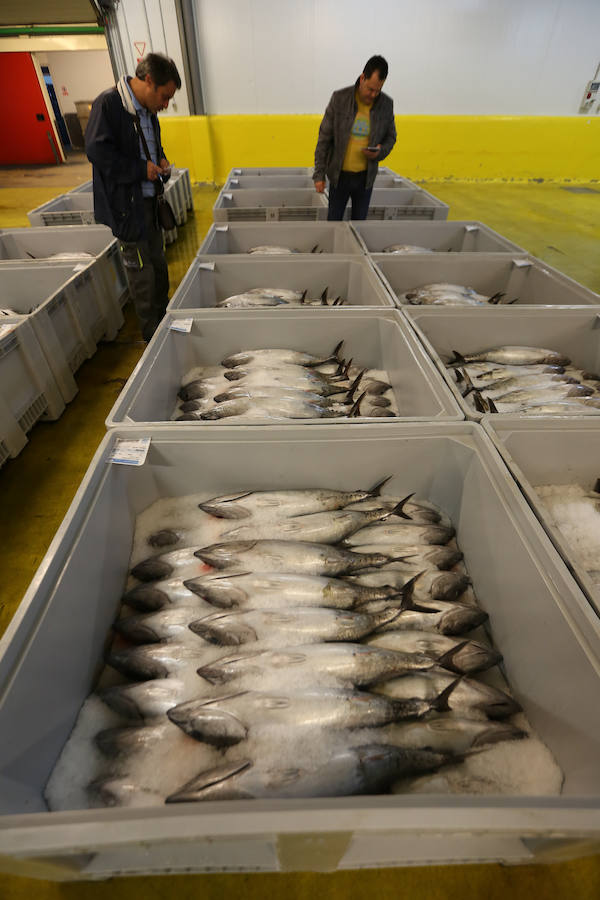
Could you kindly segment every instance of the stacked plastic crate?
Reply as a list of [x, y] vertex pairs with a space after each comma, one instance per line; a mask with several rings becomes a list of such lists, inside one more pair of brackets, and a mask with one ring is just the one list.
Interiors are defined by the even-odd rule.
[[[596, 851], [600, 843], [598, 770], [600, 626], [598, 616], [561, 554], [540, 524], [482, 425], [465, 419], [467, 408], [447, 377], [442, 359], [457, 341], [464, 352], [494, 342], [539, 344], [560, 338], [582, 367], [596, 363], [592, 350], [598, 298], [477, 222], [385, 222], [347, 223], [278, 221], [255, 224], [222, 219], [215, 209], [215, 222], [170, 304], [169, 310], [107, 419], [108, 432], [0, 650], [0, 679], [11, 683], [0, 708], [0, 724], [12, 738], [0, 746], [0, 767], [5, 788], [0, 802], [0, 854], [26, 862], [50, 856], [56, 871], [87, 878], [150, 872], [262, 870], [312, 869], [315, 841], [329, 870], [423, 863], [498, 861], [525, 862]], [[428, 497], [451, 517], [480, 605], [489, 613], [494, 642], [503, 656], [508, 680], [531, 725], [565, 774], [561, 794], [548, 796], [443, 794], [223, 801], [151, 808], [73, 809], [64, 828], [45, 806], [43, 787], [94, 682], [127, 575], [137, 515], [157, 500], [194, 493], [216, 496], [259, 490], [326, 487], [346, 490], [373, 484], [392, 475], [391, 492]], [[339, 342], [362, 365], [387, 371], [399, 411], [397, 418], [281, 421], [248, 425], [214, 421], [170, 421], [183, 374], [198, 365], [213, 365], [239, 349], [288, 348], [324, 356]], [[518, 291], [519, 303], [499, 310], [405, 310], [397, 297], [424, 281], [456, 281], [488, 291]], [[229, 295], [268, 285], [345, 298], [345, 305], [251, 311], [216, 308]], [[377, 253], [391, 243], [415, 244], [433, 251], [395, 260]], [[247, 250], [266, 243], [294, 249], [290, 257], [250, 257]], [[231, 177], [276, 178], [274, 170], [236, 169]], [[594, 430], [592, 422], [569, 423], [576, 441]], [[294, 197], [292, 206], [268, 205], [262, 209], [319, 209]], [[556, 445], [551, 465], [559, 466], [567, 445]], [[306, 177], [304, 170], [277, 170], [282, 178]], [[513, 451], [523, 426], [508, 431]], [[586, 309], [559, 309], [561, 297]], [[231, 187], [232, 198], [256, 189]], [[69, 622], [68, 654], [65, 646], [64, 620]]]

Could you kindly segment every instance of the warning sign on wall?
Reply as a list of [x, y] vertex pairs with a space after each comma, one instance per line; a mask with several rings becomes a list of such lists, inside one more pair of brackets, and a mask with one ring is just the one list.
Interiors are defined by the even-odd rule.
[[137, 58], [137, 62], [139, 63], [145, 52], [146, 42], [142, 41], [133, 42], [135, 50], [138, 55]]

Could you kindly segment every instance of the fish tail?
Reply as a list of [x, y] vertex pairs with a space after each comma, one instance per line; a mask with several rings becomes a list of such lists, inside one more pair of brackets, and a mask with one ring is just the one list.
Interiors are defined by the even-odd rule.
[[300, 300], [300, 304], [304, 304], [307, 293], [307, 290], [304, 290], [301, 295]]
[[414, 491], [404, 498], [391, 510], [389, 514], [397, 516], [412, 521], [412, 517], [406, 513], [403, 509], [404, 505], [414, 496]]
[[478, 412], [485, 413], [490, 411], [489, 406], [489, 401], [486, 400], [478, 390], [474, 390], [473, 393], [475, 407]]
[[318, 250], [318, 248], [319, 246], [317, 242], [312, 248], [310, 252], [312, 253], [316, 253]]
[[507, 302], [505, 305], [511, 305], [517, 302], [518, 302], [519, 298], [517, 297], [515, 297], [515, 298]]
[[449, 363], [448, 362], [448, 367], [463, 366], [467, 363], [467, 361], [464, 356], [463, 356], [455, 350], [452, 350], [453, 356]]
[[498, 413], [498, 410], [496, 405], [493, 400], [493, 399], [489, 398], [487, 401], [488, 404], [489, 412], [494, 413]]
[[366, 391], [364, 391], [354, 403], [348, 415], [349, 418], [354, 417], [359, 417], [361, 414], [360, 409], [360, 405], [362, 401], [366, 395]]
[[505, 296], [505, 292], [503, 292], [499, 291], [494, 294], [488, 299], [488, 303], [495, 305], [499, 303], [500, 303], [501, 299]]
[[[226, 763], [201, 773], [164, 799], [166, 803], [186, 802], [198, 799], [198, 794], [203, 790], [224, 783], [252, 767], [253, 763], [250, 759], [243, 759], [230, 763]], [[239, 796], [245, 796], [242, 791]]]
[[352, 383], [347, 395], [348, 402], [353, 402], [355, 393], [364, 375], [366, 370], [362, 370], [356, 378]]
[[463, 379], [465, 383], [466, 389], [463, 394], [463, 396], [467, 396], [471, 392], [476, 390], [471, 378], [466, 370], [457, 369], [456, 371], [461, 373]]
[[437, 698], [433, 701], [432, 708], [438, 711], [446, 711], [450, 710], [449, 699], [451, 695], [463, 678], [458, 677], [439, 694]]
[[[381, 489], [386, 483], [390, 481], [393, 476], [387, 476], [381, 480], [377, 483], [367, 492], [369, 497], [376, 497], [380, 495]], [[598, 482], [600, 485], [600, 478]]]
[[342, 366], [342, 370], [340, 374], [342, 374], [346, 377], [348, 377], [349, 373], [353, 360], [353, 358], [350, 358], [347, 363], [346, 363]]
[[327, 300], [328, 291], [328, 287], [325, 287], [320, 297], [321, 303], [321, 305], [326, 306], [328, 305]]
[[457, 673], [462, 674], [461, 670], [457, 668], [454, 659], [468, 644], [470, 642], [466, 640], [460, 643], [456, 646], [439, 657], [437, 661], [438, 665], [444, 668]]

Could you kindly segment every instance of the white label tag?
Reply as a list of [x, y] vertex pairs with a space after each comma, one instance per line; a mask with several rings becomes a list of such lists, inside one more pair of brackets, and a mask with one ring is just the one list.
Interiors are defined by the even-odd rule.
[[235, 175], [240, 175], [242, 174], [242, 170], [240, 169], [234, 169], [233, 171]]
[[230, 184], [237, 185], [239, 185], [239, 181], [237, 178], [233, 178], [230, 180]]
[[87, 267], [88, 263], [80, 263], [73, 267], [73, 272], [79, 272], [83, 270]]
[[183, 319], [178, 319], [171, 322], [170, 326], [170, 330], [186, 333], [190, 333], [192, 328], [193, 320], [192, 318], [187, 318]]
[[6, 324], [0, 325], [0, 339], [5, 337], [13, 331], [16, 327], [16, 323], [12, 324]]
[[475, 225], [466, 225], [465, 227], [465, 231], [468, 232], [475, 232], [479, 230], [479, 226]]
[[232, 200], [233, 199], [233, 195], [230, 193], [225, 193], [224, 192], [223, 197], [228, 200]]
[[215, 269], [215, 263], [213, 262], [203, 262], [198, 264], [198, 268], [210, 271], [214, 271]]
[[228, 232], [229, 228], [230, 227], [226, 225], [224, 226], [216, 226], [215, 229], [218, 232]]
[[144, 464], [150, 444], [151, 437], [136, 439], [125, 439], [117, 438], [110, 454], [108, 458], [108, 462], [120, 464], [139, 466]]
[[523, 268], [532, 266], [532, 262], [527, 259], [513, 259], [513, 265], [519, 268]]

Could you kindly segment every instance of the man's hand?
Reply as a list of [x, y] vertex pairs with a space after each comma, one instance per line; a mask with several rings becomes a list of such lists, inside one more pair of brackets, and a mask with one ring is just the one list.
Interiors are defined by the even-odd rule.
[[376, 151], [369, 150], [366, 148], [362, 148], [362, 152], [370, 159], [373, 160], [377, 159], [380, 153], [381, 148], [381, 144], [378, 144]]
[[315, 181], [314, 184], [315, 184], [315, 188], [318, 193], [322, 193], [325, 191], [325, 187], [326, 185], [325, 181]]
[[162, 168], [157, 165], [151, 161], [147, 160], [147, 179], [151, 181], [156, 181], [162, 173]]
[[164, 158], [162, 158], [159, 164], [163, 175], [168, 173], [170, 171], [171, 167], [167, 160]]

